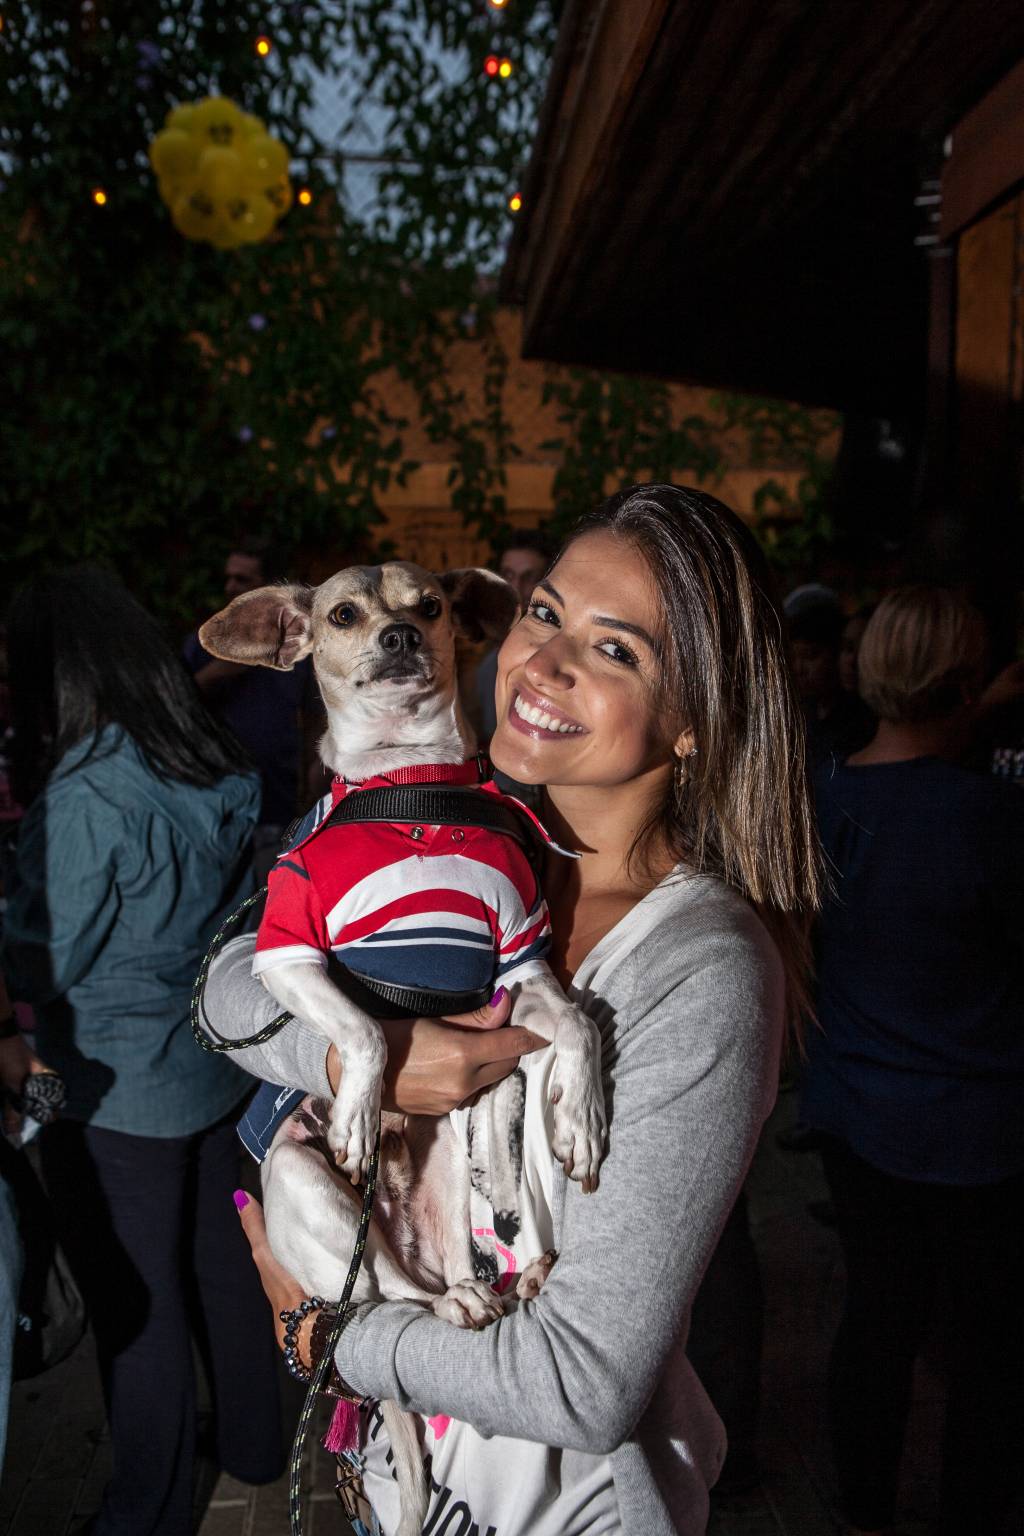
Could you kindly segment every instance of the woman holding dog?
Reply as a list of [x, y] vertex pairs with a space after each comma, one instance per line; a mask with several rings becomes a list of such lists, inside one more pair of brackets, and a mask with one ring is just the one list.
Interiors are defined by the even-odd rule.
[[[551, 856], [543, 878], [553, 926], [552, 966], [601, 1028], [609, 1142], [597, 1192], [585, 1196], [550, 1159], [548, 1105], [527, 1090], [523, 1186], [558, 1257], [539, 1296], [480, 1332], [457, 1330], [410, 1303], [364, 1305], [341, 1339], [335, 1364], [357, 1394], [394, 1400], [422, 1415], [433, 1489], [425, 1529], [434, 1535], [492, 1529], [500, 1536], [592, 1536], [615, 1532], [700, 1536], [724, 1452], [722, 1428], [685, 1355], [688, 1312], [774, 1100], [784, 1025], [798, 1018], [804, 998], [807, 923], [819, 900], [818, 852], [804, 778], [802, 726], [763, 563], [749, 530], [721, 504], [700, 492], [655, 484], [620, 493], [581, 522], [500, 649], [494, 765], [515, 780], [546, 786], [543, 818], [554, 839], [581, 854], [575, 861]], [[537, 1044], [517, 1029], [487, 1036], [422, 1020], [389, 1027], [391, 1103], [411, 1114], [444, 1112]], [[325, 1093], [322, 1044], [295, 1027], [245, 1061], [260, 1076]], [[250, 1201], [240, 1213], [275, 1314], [302, 1299], [268, 1250], [258, 1205]], [[394, 1492], [375, 1426], [361, 1445], [364, 1484], [379, 1530], [394, 1530]], [[249, 993], [245, 1034], [269, 1007], [257, 987]], [[478, 1024], [504, 1024], [508, 1001], [500, 1001]], [[525, 1055], [525, 1077], [543, 1071], [544, 1055]]]

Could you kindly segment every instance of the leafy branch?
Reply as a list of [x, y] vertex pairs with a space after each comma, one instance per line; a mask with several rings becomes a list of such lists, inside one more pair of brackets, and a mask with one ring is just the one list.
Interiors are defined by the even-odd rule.
[[[383, 497], [418, 467], [406, 447], [412, 415], [451, 468], [450, 504], [467, 525], [493, 540], [508, 528], [507, 472], [517, 453], [514, 410], [492, 288], [509, 230], [508, 200], [528, 150], [554, 38], [558, 0], [518, 0], [503, 10], [438, 0], [124, 0], [5, 0], [0, 49], [0, 339], [7, 387], [0, 450], [0, 507], [9, 581], [42, 567], [87, 557], [113, 563], [144, 600], [179, 622], [203, 605], [225, 547], [252, 527], [279, 541], [348, 553], [373, 543]], [[171, 107], [218, 90], [261, 118], [292, 150], [293, 177], [310, 188], [310, 206], [295, 206], [265, 244], [222, 253], [180, 238], [158, 198], [145, 151]], [[549, 373], [546, 390], [558, 416], [555, 525], [562, 525], [611, 486], [647, 475], [713, 480], [723, 464], [719, 423], [697, 415], [677, 421], [667, 385], [574, 371]], [[483, 402], [472, 408], [450, 369], [452, 349], [470, 334], [484, 354]], [[767, 450], [771, 434], [803, 453], [812, 436], [800, 421], [746, 415], [738, 402], [735, 416]], [[488, 79], [482, 64], [492, 50], [515, 61], [509, 80]], [[398, 378], [407, 405], [398, 409], [383, 381]], [[253, 48], [260, 33], [273, 42], [265, 60]]]

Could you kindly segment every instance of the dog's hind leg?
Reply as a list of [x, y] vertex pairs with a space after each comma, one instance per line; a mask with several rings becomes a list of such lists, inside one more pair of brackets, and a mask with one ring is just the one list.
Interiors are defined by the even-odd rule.
[[[311, 1293], [334, 1299], [341, 1295], [357, 1236], [361, 1205], [359, 1195], [342, 1175], [330, 1166], [315, 1146], [289, 1135], [287, 1123], [278, 1133], [263, 1166], [263, 1189], [268, 1240], [275, 1257]], [[421, 1303], [455, 1326], [477, 1329], [502, 1316], [502, 1303], [486, 1285], [469, 1277], [468, 1266], [452, 1280], [446, 1279], [447, 1289], [440, 1295], [417, 1284], [402, 1267], [379, 1224], [370, 1223], [363, 1259], [352, 1300], [407, 1300]]]
[[[292, 1138], [284, 1127], [278, 1132], [264, 1165], [262, 1177], [268, 1240], [275, 1257], [310, 1293], [334, 1299], [341, 1295], [357, 1235], [361, 1208], [360, 1197], [344, 1177], [330, 1167], [315, 1147]], [[402, 1269], [377, 1223], [371, 1222], [362, 1264], [353, 1296], [355, 1300], [404, 1299], [430, 1304], [438, 1299], [415, 1284]]]

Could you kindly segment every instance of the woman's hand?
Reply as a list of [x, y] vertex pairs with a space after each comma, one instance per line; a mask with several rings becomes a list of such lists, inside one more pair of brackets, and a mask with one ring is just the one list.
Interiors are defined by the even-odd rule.
[[0, 1087], [3, 1091], [3, 1131], [10, 1136], [20, 1134], [24, 1117], [14, 1106], [7, 1096], [17, 1097], [21, 1094], [26, 1078], [32, 1074], [49, 1072], [48, 1068], [29, 1048], [23, 1037], [19, 1034], [0, 1042]]
[[[486, 1006], [472, 1014], [448, 1019], [423, 1019], [388, 1021], [382, 1024], [389, 1048], [382, 1097], [383, 1108], [401, 1113], [442, 1116], [513, 1072], [521, 1056], [544, 1047], [545, 1042], [525, 1029], [514, 1026], [504, 1028], [512, 1006], [508, 994], [503, 991], [494, 1007]], [[326, 1065], [332, 1088], [336, 1093], [340, 1077], [340, 1062], [335, 1047], [330, 1047]]]
[[[258, 1271], [262, 1287], [273, 1310], [275, 1334], [280, 1348], [284, 1345], [285, 1325], [280, 1318], [281, 1311], [293, 1311], [307, 1296], [299, 1282], [292, 1277], [274, 1257], [268, 1241], [262, 1208], [259, 1202], [241, 1190], [236, 1190], [233, 1198], [238, 1211], [243, 1231], [249, 1243], [253, 1259]], [[300, 1332], [298, 1352], [303, 1364], [309, 1365], [309, 1336], [313, 1320], [311, 1316]]]

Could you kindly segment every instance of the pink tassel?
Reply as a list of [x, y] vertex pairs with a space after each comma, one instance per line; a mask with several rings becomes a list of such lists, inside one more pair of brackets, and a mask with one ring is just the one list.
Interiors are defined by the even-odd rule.
[[358, 1443], [359, 1409], [357, 1403], [339, 1398], [336, 1403], [330, 1427], [322, 1442], [324, 1449], [333, 1454], [338, 1454], [356, 1448]]

